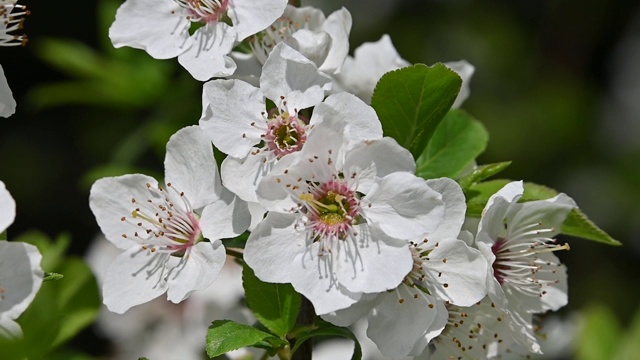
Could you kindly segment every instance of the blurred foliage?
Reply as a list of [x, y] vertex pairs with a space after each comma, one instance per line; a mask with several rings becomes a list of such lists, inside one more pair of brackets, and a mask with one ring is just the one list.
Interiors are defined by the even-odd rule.
[[583, 323], [576, 344], [576, 360], [633, 360], [637, 359], [640, 352], [640, 309], [632, 316], [632, 320], [628, 328], [624, 329], [620, 322], [610, 308], [602, 305], [597, 305], [593, 304], [586, 308], [583, 312]]

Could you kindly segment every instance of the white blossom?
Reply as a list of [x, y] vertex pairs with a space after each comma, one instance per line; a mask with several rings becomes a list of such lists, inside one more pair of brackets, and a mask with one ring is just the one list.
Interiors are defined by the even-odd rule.
[[343, 123], [333, 118], [327, 118], [315, 127], [303, 150], [281, 160], [258, 186], [258, 198], [269, 213], [250, 235], [245, 250], [245, 259], [262, 281], [290, 284], [313, 303], [316, 313], [325, 314], [351, 305], [365, 293], [379, 292], [395, 288], [411, 269], [412, 263], [408, 240], [420, 235], [440, 220], [444, 213], [444, 207], [440, 195], [411, 173], [415, 167], [411, 154], [388, 138], [361, 142], [358, 146], [348, 147]]
[[[393, 45], [389, 36], [385, 34], [376, 42], [365, 42], [356, 49], [353, 57], [347, 57], [340, 72], [334, 76], [335, 83], [334, 91], [347, 91], [353, 93], [367, 103], [371, 102], [376, 84], [385, 73], [412, 65], [401, 57]], [[464, 60], [452, 62], [447, 62], [443, 64], [457, 73], [462, 79], [461, 89], [452, 107], [459, 108], [469, 95], [469, 83], [475, 70], [474, 66]]]
[[244, 76], [249, 75], [259, 76], [262, 66], [268, 58], [271, 51], [282, 41], [298, 51], [308, 59], [314, 62], [320, 71], [327, 74], [333, 74], [339, 72], [349, 50], [349, 35], [352, 23], [352, 19], [348, 10], [343, 8], [334, 12], [327, 17], [318, 9], [310, 7], [296, 7], [288, 5], [285, 10], [284, 14], [271, 25], [264, 30], [248, 38], [248, 42], [251, 48], [251, 52], [248, 56], [238, 53], [233, 53], [239, 69], [236, 75]]
[[232, 75], [237, 66], [228, 55], [235, 43], [265, 28], [283, 14], [287, 0], [127, 0], [117, 11], [115, 20], [108, 33], [115, 47], [127, 46], [145, 50], [154, 58], [163, 59], [178, 57], [178, 61], [197, 80], [205, 81], [213, 77]]
[[[245, 231], [249, 225], [250, 218], [245, 204], [221, 186], [212, 146], [205, 134], [196, 125], [182, 129], [173, 135], [168, 144], [165, 162], [165, 187], [159, 185], [156, 180], [146, 175], [136, 174], [99, 179], [92, 187], [90, 195], [90, 206], [102, 231], [108, 240], [125, 252], [116, 258], [107, 271], [103, 287], [104, 302], [111, 311], [122, 313], [131, 307], [151, 300], [166, 292], [170, 301], [178, 303], [187, 298], [193, 291], [206, 289], [216, 278], [225, 261], [225, 249], [219, 239], [234, 237]], [[204, 237], [211, 241], [202, 241]]]

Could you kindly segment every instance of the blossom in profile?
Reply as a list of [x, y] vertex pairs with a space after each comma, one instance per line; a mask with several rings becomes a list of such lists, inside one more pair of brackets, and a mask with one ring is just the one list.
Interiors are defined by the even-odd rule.
[[339, 72], [348, 54], [349, 48], [349, 43], [348, 39], [352, 24], [352, 19], [348, 10], [344, 8], [335, 11], [327, 17], [318, 9], [311, 7], [295, 7], [288, 4], [283, 15], [270, 26], [247, 39], [251, 52], [246, 54], [236, 52], [232, 54], [238, 65], [238, 71], [236, 75], [244, 76], [249, 75], [259, 76], [262, 67], [277, 44], [283, 42], [295, 49], [308, 59], [314, 62], [320, 71], [327, 74], [333, 74]]
[[[347, 91], [353, 93], [367, 103], [371, 101], [376, 84], [385, 73], [412, 65], [400, 56], [388, 35], [384, 34], [378, 41], [364, 43], [355, 49], [354, 56], [348, 56], [345, 60], [341, 71], [334, 76], [335, 85], [333, 91]], [[468, 97], [470, 92], [469, 85], [471, 78], [475, 71], [475, 67], [465, 60], [442, 63], [461, 76], [462, 82], [461, 88], [452, 108], [459, 108]]]
[[266, 282], [291, 283], [295, 289], [311, 301], [317, 314], [324, 314], [350, 306], [365, 293], [386, 291], [397, 287], [413, 266], [409, 240], [424, 233], [444, 216], [444, 206], [440, 194], [428, 186], [426, 182], [412, 174], [415, 164], [410, 153], [390, 138], [372, 140], [349, 146], [345, 133], [345, 123], [337, 118], [327, 118], [316, 126], [302, 151], [282, 159], [258, 186], [257, 193], [260, 202], [269, 211], [266, 217], [250, 235], [245, 248], [245, 260], [254, 270], [257, 277]]
[[541, 313], [551, 310], [557, 310], [568, 303], [566, 268], [552, 252], [562, 250], [569, 250], [569, 244], [558, 244], [554, 238], [560, 231], [563, 223], [569, 214], [576, 206], [575, 202], [565, 194], [560, 194], [550, 199], [524, 202], [518, 202], [524, 192], [523, 182], [518, 181], [507, 184], [489, 199], [483, 211], [477, 230], [475, 244], [487, 259], [490, 265], [487, 275], [488, 296], [496, 306], [508, 312], [516, 325], [512, 330], [514, 334], [519, 334], [518, 342], [530, 352], [540, 352], [540, 347], [535, 336], [532, 321], [532, 314]]
[[215, 280], [224, 264], [226, 256], [225, 248], [219, 239], [234, 237], [245, 231], [249, 225], [250, 217], [245, 203], [223, 188], [221, 184], [211, 142], [197, 125], [179, 130], [169, 141], [165, 160], [165, 186], [160, 185], [156, 180], [146, 175], [136, 174], [100, 179], [91, 187], [90, 206], [102, 231], [108, 240], [124, 251], [111, 264], [106, 272], [103, 287], [103, 301], [110, 310], [117, 313], [123, 313], [133, 306], [147, 302], [167, 292], [168, 300], [178, 303], [187, 298], [193, 291], [205, 289]]
[[229, 76], [235, 72], [236, 65], [228, 55], [236, 42], [240, 41], [270, 25], [283, 14], [287, 1], [283, 0], [127, 0], [117, 11], [116, 18], [109, 31], [109, 35], [115, 47], [127, 46], [144, 50], [154, 58], [165, 59], [177, 57], [180, 64], [197, 80], [205, 81], [213, 77]]
[[[26, 309], [33, 300], [41, 285], [43, 280], [44, 273], [40, 266], [42, 256], [36, 247], [30, 244], [1, 240], [0, 245], [0, 337], [9, 338], [19, 337], [22, 333], [20, 326], [15, 321]], [[0, 235], [14, 222], [16, 208], [15, 202], [5, 187], [4, 183], [0, 180]]]

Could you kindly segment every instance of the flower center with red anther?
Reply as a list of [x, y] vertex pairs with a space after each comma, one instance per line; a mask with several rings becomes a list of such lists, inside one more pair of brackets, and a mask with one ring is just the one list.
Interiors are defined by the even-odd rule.
[[229, 8], [230, 0], [175, 0], [180, 6], [188, 10], [188, 19], [193, 22], [205, 24], [214, 23], [219, 21], [224, 18]]
[[136, 206], [129, 216], [123, 216], [120, 221], [132, 223], [141, 229], [131, 234], [123, 234], [122, 237], [137, 240], [143, 244], [142, 248], [153, 252], [160, 251], [167, 252], [177, 256], [182, 256], [189, 248], [202, 239], [198, 216], [193, 212], [190, 204], [184, 193], [177, 190], [168, 182], [167, 189], [146, 184], [149, 194], [149, 199], [140, 199], [132, 198], [131, 202]]
[[331, 239], [337, 239], [344, 240], [351, 234], [353, 227], [360, 213], [359, 201], [357, 193], [351, 189], [345, 181], [338, 179], [316, 185], [314, 184], [310, 187], [310, 191], [299, 196], [303, 203], [304, 208], [309, 219], [309, 224], [313, 229], [316, 240]]

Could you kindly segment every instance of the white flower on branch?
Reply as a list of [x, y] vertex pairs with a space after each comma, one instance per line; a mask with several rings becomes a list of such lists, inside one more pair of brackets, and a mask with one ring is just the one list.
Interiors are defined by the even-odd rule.
[[178, 303], [187, 298], [193, 291], [206, 289], [216, 278], [224, 263], [226, 255], [224, 247], [218, 239], [235, 237], [248, 229], [250, 218], [246, 204], [222, 187], [210, 140], [196, 125], [182, 129], [173, 135], [168, 144], [165, 165], [166, 186], [160, 186], [155, 179], [145, 175], [137, 174], [99, 179], [92, 187], [90, 195], [90, 206], [102, 231], [108, 240], [125, 252], [116, 258], [107, 271], [103, 287], [104, 302], [111, 311], [122, 313], [133, 306], [147, 302], [166, 292], [170, 301]]

